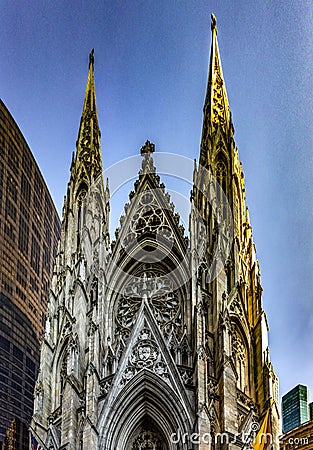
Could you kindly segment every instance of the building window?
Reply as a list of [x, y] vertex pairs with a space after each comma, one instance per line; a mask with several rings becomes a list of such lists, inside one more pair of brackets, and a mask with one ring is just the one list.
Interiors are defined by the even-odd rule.
[[44, 220], [45, 240], [46, 244], [50, 247], [51, 247], [51, 229], [50, 222], [47, 216], [45, 216]]
[[39, 275], [40, 267], [40, 247], [37, 241], [33, 235], [32, 239], [31, 254], [31, 266], [35, 271], [37, 274], [38, 275]]
[[4, 167], [3, 163], [0, 162], [0, 208], [1, 210], [2, 196], [3, 183], [4, 173]]
[[16, 219], [16, 209], [12, 202], [7, 197], [6, 201], [5, 218], [7, 219], [9, 215], [13, 220], [14, 222]]
[[28, 152], [26, 148], [23, 149], [22, 162], [22, 166], [24, 170], [26, 175], [31, 179], [32, 171], [32, 161], [28, 154]]
[[48, 247], [44, 243], [43, 248], [43, 267], [49, 274], [50, 268], [50, 251]]
[[10, 223], [4, 223], [4, 231], [9, 238], [13, 241], [15, 241], [15, 231], [14, 226]]
[[41, 201], [39, 197], [34, 192], [33, 200], [34, 208], [36, 211], [38, 215], [39, 217], [41, 213]]
[[58, 239], [60, 234], [60, 226], [59, 219], [56, 215], [54, 218], [54, 233], [56, 238]]
[[15, 147], [11, 144], [9, 144], [8, 153], [8, 165], [15, 173], [19, 166], [19, 160], [18, 153]]
[[51, 223], [52, 219], [52, 207], [51, 202], [47, 193], [45, 195], [45, 213], [50, 223]]
[[28, 224], [30, 219], [29, 215], [29, 211], [24, 207], [22, 203], [20, 203], [20, 211], [23, 215], [27, 223], [28, 221]]
[[2, 283], [4, 290], [8, 293], [12, 295], [13, 291], [12, 284], [10, 280], [6, 277], [4, 273], [2, 275]]
[[35, 171], [34, 182], [34, 188], [37, 194], [37, 195], [41, 196], [43, 191], [43, 184], [40, 177], [39, 172]]
[[41, 241], [41, 235], [39, 231], [34, 222], [32, 224], [32, 229], [35, 235], [39, 242]]
[[22, 174], [21, 185], [21, 193], [23, 198], [28, 205], [30, 204], [31, 188], [30, 184], [23, 172]]
[[38, 293], [39, 293], [39, 287], [36, 279], [32, 277], [30, 277], [30, 282], [32, 290]]
[[7, 192], [11, 197], [16, 204], [17, 201], [17, 189], [15, 181], [12, 176], [9, 175], [7, 179]]
[[18, 247], [27, 257], [28, 253], [29, 231], [29, 228], [27, 224], [22, 217], [23, 216], [20, 216], [19, 227], [19, 234]]

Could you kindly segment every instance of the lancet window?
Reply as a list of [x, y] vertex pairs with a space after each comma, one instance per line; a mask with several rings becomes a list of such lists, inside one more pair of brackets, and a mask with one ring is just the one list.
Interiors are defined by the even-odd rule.
[[233, 353], [235, 360], [237, 375], [237, 387], [243, 392], [247, 393], [248, 389], [248, 363], [247, 350], [243, 340], [239, 333], [235, 332], [233, 335], [232, 344]]

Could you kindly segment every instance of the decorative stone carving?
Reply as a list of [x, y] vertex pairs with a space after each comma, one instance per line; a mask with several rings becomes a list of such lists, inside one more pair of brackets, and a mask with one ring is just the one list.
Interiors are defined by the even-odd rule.
[[181, 368], [179, 369], [181, 377], [184, 383], [184, 384], [189, 385], [193, 385], [193, 376], [192, 369]]
[[132, 444], [131, 449], [132, 450], [165, 450], [165, 448], [164, 444], [160, 438], [161, 437], [157, 434], [151, 431], [148, 431], [144, 430], [135, 438]]
[[61, 343], [65, 338], [65, 337], [69, 335], [71, 333], [72, 329], [72, 325], [68, 320], [62, 330], [61, 337]]
[[181, 321], [181, 302], [178, 293], [173, 290], [173, 284], [169, 277], [150, 271], [142, 273], [140, 277], [133, 278], [126, 286], [117, 306], [116, 315], [116, 333], [122, 333], [126, 338], [129, 334], [141, 305], [143, 298], [146, 298], [158, 323], [165, 335], [168, 335], [172, 329], [179, 334], [182, 326]]
[[112, 384], [113, 377], [112, 376], [109, 378], [107, 378], [102, 381], [100, 385], [100, 395], [102, 396], [106, 396], [108, 393]]
[[255, 408], [255, 405], [251, 398], [242, 392], [243, 391], [237, 390], [237, 399], [240, 403], [248, 408]]
[[212, 381], [212, 379], [210, 379], [207, 386], [208, 394], [208, 396], [211, 400], [212, 399], [216, 400], [218, 396], [217, 390], [217, 386], [215, 382]]
[[159, 349], [151, 334], [151, 331], [147, 328], [143, 328], [140, 333], [133, 348], [128, 361], [128, 364], [123, 374], [121, 384], [125, 384], [138, 372], [142, 369], [148, 369], [152, 371], [163, 379], [168, 383], [168, 371]]
[[237, 374], [237, 385], [240, 390], [244, 392], [246, 391], [248, 382], [247, 375], [248, 367], [247, 350], [242, 338], [236, 330], [232, 331], [232, 355], [235, 361]]
[[198, 359], [202, 361], [206, 361], [207, 359], [207, 355], [205, 350], [203, 346], [199, 346], [197, 351], [198, 355]]
[[142, 193], [138, 193], [136, 197], [136, 211], [132, 216], [127, 235], [123, 242], [123, 245], [126, 249], [135, 242], [145, 233], [163, 240], [168, 241], [168, 245], [173, 242], [173, 238], [172, 231], [167, 222], [164, 209], [162, 207], [156, 197], [157, 194], [164, 196], [161, 189], [157, 188], [157, 189], [146, 191]]
[[239, 297], [235, 297], [231, 303], [229, 308], [231, 313], [233, 313], [238, 314], [243, 320], [244, 316], [244, 312], [241, 303], [238, 298]]
[[155, 145], [148, 140], [147, 140], [145, 144], [141, 148], [141, 155], [144, 156], [145, 154], [149, 154], [154, 152], [155, 150]]

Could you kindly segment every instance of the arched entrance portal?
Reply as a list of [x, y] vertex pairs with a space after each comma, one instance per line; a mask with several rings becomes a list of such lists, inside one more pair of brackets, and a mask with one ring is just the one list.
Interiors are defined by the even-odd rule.
[[98, 427], [100, 431], [99, 441], [99, 450], [187, 450], [187, 442], [174, 442], [170, 439], [173, 433], [177, 433], [190, 435], [193, 421], [192, 414], [187, 404], [187, 398], [185, 401], [173, 391], [171, 387], [155, 374], [148, 370], [142, 370], [119, 391], [117, 381], [103, 407], [99, 418]]

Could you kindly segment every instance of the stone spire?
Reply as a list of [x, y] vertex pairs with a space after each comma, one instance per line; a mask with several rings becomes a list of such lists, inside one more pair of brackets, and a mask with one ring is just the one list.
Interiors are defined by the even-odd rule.
[[207, 159], [207, 151], [210, 146], [208, 140], [214, 136], [219, 128], [226, 136], [231, 128], [231, 116], [226, 89], [225, 81], [223, 76], [221, 60], [219, 52], [217, 36], [216, 17], [211, 13], [211, 21], [212, 39], [208, 77], [208, 82], [204, 108], [203, 129], [202, 133], [201, 150], [200, 164], [203, 164]]
[[80, 124], [76, 146], [76, 152], [71, 171], [77, 181], [86, 181], [89, 185], [93, 182], [102, 174], [102, 162], [100, 144], [100, 140], [101, 134], [99, 129], [96, 102], [96, 97], [94, 77], [94, 50], [93, 48], [89, 56], [89, 70], [83, 109]]
[[66, 265], [72, 258], [72, 254], [76, 251], [76, 256], [79, 255], [78, 248], [80, 248], [82, 243], [83, 230], [90, 229], [95, 226], [90, 221], [98, 217], [102, 216], [103, 226], [103, 234], [108, 237], [109, 217], [109, 212], [110, 208], [109, 201], [110, 196], [108, 184], [104, 188], [103, 177], [102, 157], [101, 155], [100, 140], [101, 134], [99, 129], [94, 76], [94, 50], [92, 49], [89, 56], [89, 70], [84, 102], [76, 144], [76, 152], [73, 153], [70, 171], [70, 178], [62, 212], [63, 221], [60, 248], [62, 249], [61, 253], [65, 255]]

